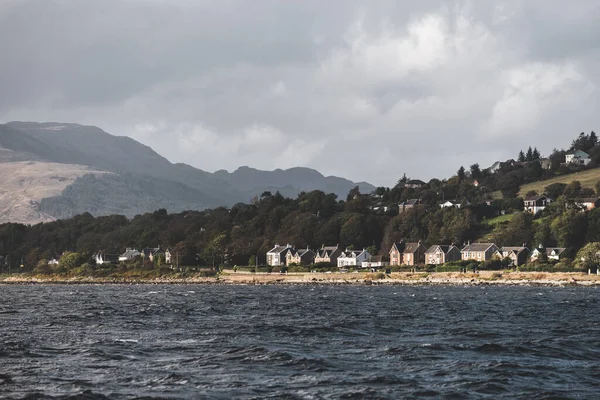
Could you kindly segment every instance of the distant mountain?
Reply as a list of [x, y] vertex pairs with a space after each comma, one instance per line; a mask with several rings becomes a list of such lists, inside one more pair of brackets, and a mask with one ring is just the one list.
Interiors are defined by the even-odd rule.
[[[232, 173], [222, 170], [211, 173], [183, 164], [173, 164], [152, 149], [128, 137], [114, 136], [97, 127], [66, 123], [11, 122], [0, 126], [0, 162], [9, 176], [8, 171], [24, 171], [21, 162], [29, 161], [30, 176], [23, 172], [21, 180], [0, 184], [0, 202], [7, 204], [19, 203], [20, 214], [11, 215], [12, 206], [6, 207], [0, 221], [32, 223], [60, 218], [67, 218], [82, 212], [89, 212], [94, 215], [123, 214], [131, 217], [137, 214], [161, 208], [174, 212], [190, 209], [200, 209], [232, 205], [239, 202], [246, 202], [265, 191], [279, 191], [286, 196], [296, 196], [300, 191], [320, 190], [343, 197], [357, 184], [346, 179], [331, 176], [327, 177], [310, 168], [293, 168], [286, 170], [264, 171], [242, 166]], [[366, 194], [376, 188], [362, 181], [358, 186]], [[29, 207], [36, 212], [24, 213], [23, 207]], [[42, 174], [51, 169], [53, 174]]]

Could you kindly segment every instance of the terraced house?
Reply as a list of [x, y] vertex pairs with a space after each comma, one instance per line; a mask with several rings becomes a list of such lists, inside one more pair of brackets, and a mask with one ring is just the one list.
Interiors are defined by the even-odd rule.
[[514, 247], [506, 246], [501, 248], [502, 258], [510, 258], [512, 266], [519, 266], [527, 263], [529, 256], [530, 252], [527, 248], [523, 246], [519, 247]]
[[337, 261], [338, 257], [342, 254], [342, 249], [340, 249], [338, 245], [334, 246], [328, 246], [322, 245], [321, 249], [317, 250], [315, 255], [315, 259], [314, 261], [316, 264], [321, 263], [327, 263], [333, 265], [337, 265]]
[[473, 243], [465, 246], [461, 251], [461, 256], [462, 260], [486, 261], [491, 259], [495, 256], [501, 256], [500, 249], [493, 243]]
[[295, 264], [296, 265], [310, 265], [314, 263], [315, 257], [315, 253], [308, 248], [298, 250], [291, 248], [286, 252], [286, 264], [289, 265]]
[[443, 264], [448, 262], [459, 261], [461, 258], [461, 251], [456, 246], [452, 245], [432, 245], [425, 253], [425, 263], [428, 264], [438, 265]]

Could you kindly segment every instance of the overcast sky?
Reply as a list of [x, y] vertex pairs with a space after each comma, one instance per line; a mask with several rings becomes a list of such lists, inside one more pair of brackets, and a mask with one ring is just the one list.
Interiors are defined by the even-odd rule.
[[600, 4], [599, 0], [480, 1], [226, 0], [129, 0], [50, 1], [0, 0], [0, 121], [20, 120], [73, 122], [96, 125], [115, 135], [127, 135], [150, 146], [173, 162], [184, 162], [208, 171], [233, 170], [243, 165], [266, 169], [308, 166], [325, 174], [390, 186], [405, 172], [412, 178], [450, 177], [459, 167], [478, 162], [485, 168], [495, 161], [516, 157], [519, 149], [534, 144], [546, 155], [555, 147], [566, 147], [577, 133], [600, 129]]

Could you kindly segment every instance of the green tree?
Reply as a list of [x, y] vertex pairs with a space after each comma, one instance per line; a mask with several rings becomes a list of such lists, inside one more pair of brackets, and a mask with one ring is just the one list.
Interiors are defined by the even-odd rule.
[[581, 194], [582, 187], [580, 182], [578, 181], [572, 181], [570, 184], [569, 183], [562, 194], [568, 198], [578, 198]]
[[516, 161], [521, 162], [525, 162], [526, 160], [526, 158], [524, 152], [521, 150], [520, 149], [518, 156], [518, 160]]
[[541, 221], [535, 228], [535, 230], [533, 242], [533, 246], [542, 246], [543, 248], [556, 246], [556, 240], [553, 236], [551, 226], [551, 221], [547, 218]]
[[574, 209], [568, 209], [554, 219], [551, 225], [552, 233], [557, 240], [559, 246], [574, 249], [580, 248], [584, 244], [587, 227], [587, 219], [584, 213], [582, 213]]
[[471, 165], [470, 168], [471, 177], [476, 180], [480, 179], [482, 177], [481, 170], [479, 164], [476, 163], [476, 164]]
[[59, 264], [60, 268], [69, 271], [79, 267], [85, 262], [80, 255], [75, 252], [65, 252], [59, 260]]
[[533, 161], [534, 159], [533, 151], [531, 146], [530, 145], [526, 153], [525, 158], [526, 161]]
[[552, 199], [556, 199], [561, 196], [562, 196], [567, 186], [567, 184], [561, 183], [555, 183], [545, 187], [544, 192], [548, 197]]
[[600, 264], [600, 242], [590, 242], [580, 249], [577, 254], [576, 261], [582, 268], [587, 269], [597, 269]]
[[541, 155], [537, 148], [534, 148], [533, 151], [532, 156], [532, 160], [530, 161], [539, 160], [541, 157]]
[[465, 168], [462, 166], [458, 169], [457, 174], [457, 175], [459, 182], [462, 182], [465, 178], [466, 174], [465, 172]]
[[257, 256], [254, 255], [250, 256], [250, 257], [248, 261], [248, 265], [251, 266], [255, 266], [257, 265], [256, 261], [256, 257]]

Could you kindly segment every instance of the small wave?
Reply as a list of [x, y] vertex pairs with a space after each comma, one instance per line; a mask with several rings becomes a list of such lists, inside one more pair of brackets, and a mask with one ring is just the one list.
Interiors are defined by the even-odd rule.
[[130, 339], [124, 338], [126, 339], [114, 339], [115, 342], [128, 343], [139, 343], [139, 340], [135, 339]]

